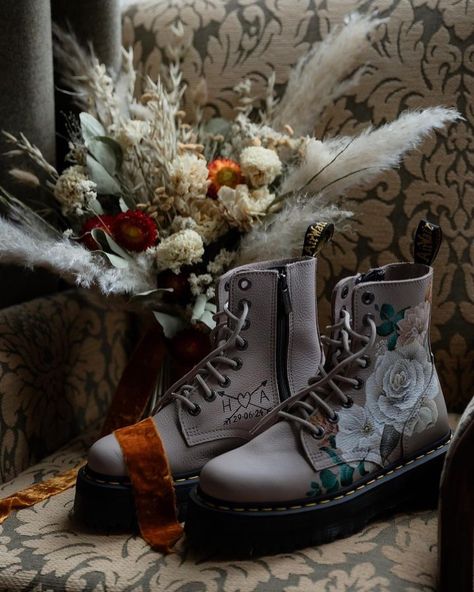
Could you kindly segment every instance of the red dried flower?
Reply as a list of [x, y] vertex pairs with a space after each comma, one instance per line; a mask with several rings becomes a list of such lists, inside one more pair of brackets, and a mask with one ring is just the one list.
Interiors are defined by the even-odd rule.
[[111, 229], [111, 225], [114, 219], [114, 216], [108, 215], [102, 215], [90, 218], [86, 220], [81, 230], [81, 241], [88, 249], [92, 251], [100, 249], [101, 245], [94, 239], [91, 233], [92, 229], [101, 228], [108, 234], [112, 234]]
[[217, 198], [219, 189], [223, 186], [234, 188], [243, 182], [243, 178], [239, 164], [230, 159], [224, 158], [217, 158], [208, 164], [209, 176], [210, 184], [208, 190], [208, 197]]
[[179, 363], [189, 366], [194, 366], [211, 351], [209, 335], [193, 328], [186, 328], [175, 335], [170, 342], [170, 349], [173, 355]]
[[114, 218], [111, 228], [113, 237], [120, 246], [130, 251], [139, 252], [143, 251], [155, 244], [158, 236], [156, 224], [150, 216], [141, 211], [134, 211], [130, 210], [119, 214]]

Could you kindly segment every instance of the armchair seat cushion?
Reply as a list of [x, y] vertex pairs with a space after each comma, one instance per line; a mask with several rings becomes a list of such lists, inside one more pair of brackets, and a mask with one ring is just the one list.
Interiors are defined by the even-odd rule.
[[[208, 557], [186, 550], [185, 540], [179, 542], [174, 553], [164, 556], [152, 551], [139, 536], [126, 534], [105, 535], [83, 529], [72, 517], [74, 488], [66, 492], [13, 515], [0, 526], [0, 589], [12, 592], [23, 590], [48, 591], [143, 591], [148, 590], [230, 592], [260, 590], [295, 592], [341, 591], [352, 590], [386, 592], [432, 590], [435, 585], [437, 552], [437, 519], [435, 511], [421, 511], [404, 514], [374, 523], [357, 535], [325, 545], [285, 555], [266, 556], [253, 561]], [[47, 477], [72, 468], [84, 458], [88, 447], [96, 435], [95, 430], [74, 440], [66, 447], [43, 460], [0, 488], [0, 496], [4, 497]]]

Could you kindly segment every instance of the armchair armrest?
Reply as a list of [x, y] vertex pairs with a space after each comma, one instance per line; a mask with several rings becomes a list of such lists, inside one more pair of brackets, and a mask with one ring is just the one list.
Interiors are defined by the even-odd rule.
[[129, 316], [125, 312], [110, 310], [102, 305], [90, 303], [80, 291], [68, 291], [12, 307], [0, 311], [0, 482], [6, 481], [83, 432], [104, 416], [127, 359]]

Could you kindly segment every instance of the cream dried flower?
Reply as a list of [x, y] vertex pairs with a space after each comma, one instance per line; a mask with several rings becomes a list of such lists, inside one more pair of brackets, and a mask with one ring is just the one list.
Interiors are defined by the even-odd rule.
[[206, 161], [202, 158], [198, 157], [195, 153], [186, 152], [177, 156], [170, 164], [170, 183], [169, 190], [179, 198], [186, 200], [192, 198], [205, 198], [206, 196], [209, 183], [208, 178], [208, 171]]
[[236, 257], [236, 253], [225, 249], [221, 249], [214, 259], [208, 263], [207, 267], [207, 271], [211, 274], [215, 276], [219, 276], [220, 275], [231, 266]]
[[209, 274], [205, 274], [197, 275], [193, 273], [189, 275], [188, 281], [190, 285], [191, 292], [194, 296], [198, 296], [203, 293], [208, 295], [208, 290], [209, 286], [214, 282], [213, 277]]
[[242, 151], [240, 155], [240, 164], [242, 172], [249, 181], [251, 185], [256, 188], [271, 184], [281, 173], [282, 164], [278, 155], [275, 151], [259, 146], [249, 146]]
[[120, 125], [115, 134], [115, 139], [120, 145], [125, 152], [132, 149], [140, 143], [142, 139], [149, 134], [149, 122], [140, 120], [127, 120]]
[[90, 205], [97, 197], [96, 184], [88, 178], [86, 168], [80, 165], [76, 165], [68, 168], [62, 173], [54, 187], [54, 195], [57, 201], [61, 204], [63, 215], [71, 214], [82, 215]]
[[224, 186], [219, 190], [218, 199], [224, 207], [227, 220], [231, 226], [235, 226], [244, 231], [248, 231], [258, 217], [265, 214], [267, 209], [274, 200], [274, 195], [270, 192], [266, 186], [251, 191], [247, 185], [239, 185], [234, 189]]
[[169, 269], [178, 274], [181, 267], [185, 265], [191, 265], [200, 261], [204, 253], [204, 247], [202, 238], [197, 232], [191, 229], [184, 229], [162, 240], [160, 244], [152, 249], [159, 270]]

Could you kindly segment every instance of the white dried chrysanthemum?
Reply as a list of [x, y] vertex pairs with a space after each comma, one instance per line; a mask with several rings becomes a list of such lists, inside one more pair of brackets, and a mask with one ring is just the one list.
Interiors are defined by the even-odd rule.
[[202, 158], [198, 157], [195, 153], [186, 152], [177, 156], [170, 164], [170, 184], [169, 189], [171, 193], [178, 197], [186, 200], [192, 198], [205, 198], [206, 196], [209, 183], [208, 178], [208, 171], [206, 161]]
[[169, 228], [172, 233], [174, 233], [182, 230], [189, 229], [196, 230], [198, 225], [196, 221], [191, 216], [186, 216], [176, 215], [173, 219]]
[[226, 218], [231, 226], [235, 226], [242, 230], [247, 231], [251, 228], [255, 220], [260, 216], [266, 213], [267, 209], [274, 200], [274, 195], [270, 192], [266, 186], [257, 189], [249, 190], [248, 185], [238, 185], [235, 189], [225, 186], [221, 187], [218, 194], [218, 199], [224, 206]]
[[278, 155], [275, 151], [259, 146], [249, 146], [242, 151], [240, 155], [240, 164], [242, 172], [253, 187], [260, 187], [268, 185], [274, 181], [277, 176], [281, 174], [282, 164]]
[[175, 233], [161, 241], [159, 245], [148, 251], [151, 251], [156, 261], [159, 270], [169, 269], [178, 274], [181, 267], [185, 265], [191, 265], [200, 261], [204, 253], [204, 247], [202, 238], [197, 232], [191, 229], [186, 229]]
[[80, 165], [76, 165], [68, 168], [62, 173], [55, 185], [54, 190], [54, 195], [57, 201], [61, 204], [63, 214], [67, 216], [71, 214], [82, 215], [89, 206], [91, 202], [97, 198], [96, 184], [88, 178], [86, 168]]

